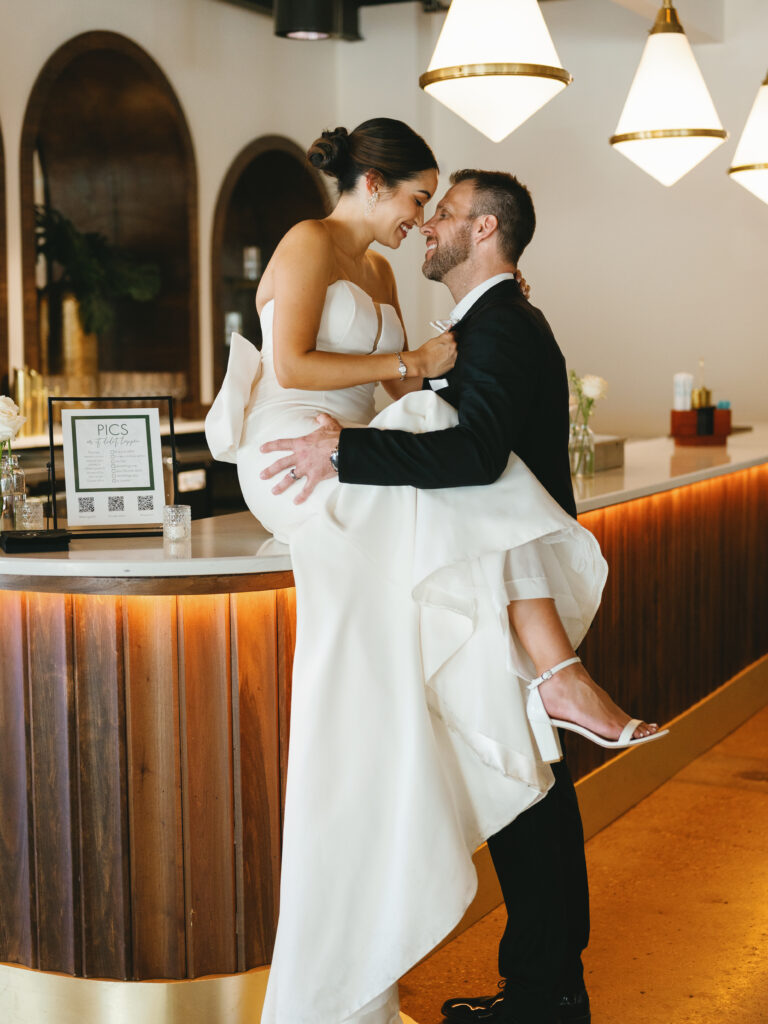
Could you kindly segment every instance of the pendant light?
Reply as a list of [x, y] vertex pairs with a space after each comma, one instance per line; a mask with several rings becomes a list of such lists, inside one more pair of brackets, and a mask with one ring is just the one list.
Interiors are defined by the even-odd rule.
[[361, 39], [358, 28], [356, 0], [274, 0], [274, 34], [282, 37], [297, 40], [308, 40], [312, 41], [333, 38], [341, 38], [349, 40], [357, 40]]
[[760, 87], [737, 148], [732, 165], [728, 172], [732, 179], [747, 189], [764, 202], [768, 203], [768, 74]]
[[573, 81], [571, 75], [563, 69], [536, 0], [453, 0], [448, 12], [427, 71], [418, 79], [421, 88], [495, 142], [499, 142]]
[[615, 133], [610, 140], [611, 145], [647, 173], [666, 186], [672, 185], [706, 157], [727, 138], [675, 9], [670, 0], [665, 0], [647, 42]]

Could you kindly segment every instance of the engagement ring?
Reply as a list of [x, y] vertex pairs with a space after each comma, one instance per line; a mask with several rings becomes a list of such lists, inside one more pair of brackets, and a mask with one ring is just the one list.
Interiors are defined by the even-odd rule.
[[295, 471], [295, 467], [290, 468], [290, 475], [294, 481], [298, 480], [298, 478]]

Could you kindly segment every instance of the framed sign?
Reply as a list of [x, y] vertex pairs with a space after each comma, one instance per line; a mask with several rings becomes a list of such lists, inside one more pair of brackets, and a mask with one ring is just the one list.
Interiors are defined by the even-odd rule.
[[[90, 399], [56, 398], [49, 400], [50, 424], [53, 420], [51, 405], [55, 402], [77, 403], [78, 408], [61, 408], [62, 443], [68, 531], [82, 535], [96, 530], [99, 537], [111, 533], [142, 532], [160, 532], [166, 495], [159, 408], [135, 407], [139, 399]], [[164, 398], [169, 404], [173, 476], [173, 502], [175, 493], [176, 466], [172, 411], [172, 400]], [[56, 477], [54, 446], [51, 437], [52, 496], [54, 511], [54, 525], [57, 525], [55, 485]], [[97, 403], [100, 407], [83, 407], [85, 401]], [[126, 408], [115, 404], [120, 402], [128, 403]]]

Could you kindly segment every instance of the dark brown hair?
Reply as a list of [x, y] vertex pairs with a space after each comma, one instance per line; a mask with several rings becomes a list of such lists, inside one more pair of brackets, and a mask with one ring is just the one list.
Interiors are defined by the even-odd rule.
[[324, 131], [308, 150], [307, 157], [312, 165], [337, 181], [338, 191], [342, 194], [354, 188], [360, 177], [370, 170], [377, 171], [386, 186], [390, 188], [414, 177], [419, 172], [437, 167], [436, 159], [424, 139], [403, 122], [388, 118], [375, 118], [362, 123], [349, 134], [343, 126], [331, 131]]
[[452, 186], [469, 180], [475, 188], [469, 217], [474, 218], [488, 214], [497, 217], [500, 251], [507, 261], [516, 265], [533, 236], [536, 224], [535, 211], [529, 190], [510, 173], [505, 172], [464, 169], [453, 173], [450, 179]]

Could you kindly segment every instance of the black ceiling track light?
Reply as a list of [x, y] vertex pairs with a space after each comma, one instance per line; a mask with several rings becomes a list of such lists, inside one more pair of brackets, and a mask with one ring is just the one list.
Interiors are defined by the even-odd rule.
[[358, 25], [358, 5], [356, 0], [274, 0], [274, 31], [276, 35], [287, 38], [302, 40], [315, 40], [331, 38], [339, 38], [349, 40], [361, 40]]
[[[304, 40], [335, 38], [351, 41], [362, 40], [359, 30], [358, 13], [359, 7], [406, 2], [411, 0], [217, 0], [217, 2], [227, 2], [273, 17], [275, 34], [285, 38]], [[421, 0], [424, 12], [429, 13], [445, 12], [450, 7], [450, 0]]]

